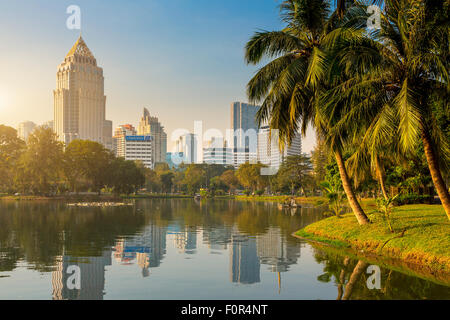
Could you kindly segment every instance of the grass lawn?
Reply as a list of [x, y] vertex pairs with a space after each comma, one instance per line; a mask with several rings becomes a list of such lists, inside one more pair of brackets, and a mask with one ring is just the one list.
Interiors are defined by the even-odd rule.
[[392, 221], [395, 233], [390, 232], [386, 223], [379, 214], [375, 214], [371, 206], [365, 206], [367, 214], [373, 223], [365, 226], [359, 226], [353, 214], [346, 214], [340, 218], [331, 217], [312, 224], [300, 230], [295, 234], [301, 237], [326, 243], [339, 247], [350, 247], [383, 256], [398, 258], [407, 262], [426, 266], [436, 272], [450, 272], [450, 223], [441, 205], [407, 205], [393, 208]]

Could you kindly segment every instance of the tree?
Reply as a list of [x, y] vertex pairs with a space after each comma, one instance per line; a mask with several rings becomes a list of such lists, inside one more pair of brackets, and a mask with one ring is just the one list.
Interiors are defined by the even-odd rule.
[[122, 158], [114, 158], [110, 166], [110, 172], [113, 173], [109, 177], [108, 185], [112, 187], [115, 194], [119, 195], [124, 194], [129, 195], [127, 194], [136, 193], [145, 183], [145, 178], [144, 171], [133, 161], [126, 160]]
[[62, 177], [63, 147], [62, 143], [58, 141], [56, 136], [51, 129], [39, 127], [29, 137], [26, 151], [21, 156], [18, 162], [18, 167], [15, 178], [15, 184], [22, 192], [35, 194], [48, 195], [58, 192], [58, 188], [62, 181]]
[[169, 171], [168, 171], [160, 174], [160, 179], [162, 188], [162, 192], [167, 193], [171, 191], [173, 184], [173, 180], [174, 176], [173, 172]]
[[300, 188], [304, 194], [306, 194], [305, 189], [307, 185], [311, 185], [312, 179], [311, 172], [312, 174], [312, 169], [311, 158], [303, 153], [302, 155], [288, 156], [282, 164], [277, 174], [277, 179], [279, 182], [279, 184], [287, 184], [289, 187], [292, 195], [295, 195], [295, 188]]
[[[324, 89], [320, 88], [327, 77], [326, 60], [327, 53], [339, 34], [346, 34], [348, 28], [339, 28], [354, 19], [354, 11], [348, 11], [346, 18], [340, 18], [335, 14], [331, 14], [327, 0], [284, 0], [280, 6], [282, 19], [287, 25], [282, 31], [266, 32], [257, 32], [246, 45], [246, 62], [254, 64], [261, 62], [263, 58], [274, 59], [259, 70], [247, 85], [247, 94], [252, 102], [264, 101], [257, 115], [257, 119], [260, 124], [267, 121], [272, 129], [279, 129], [280, 144], [290, 143], [300, 126], [304, 135], [309, 124], [314, 124], [319, 135], [326, 136], [331, 134], [331, 127], [328, 118], [319, 116], [317, 112], [318, 102], [317, 95]], [[345, 191], [351, 207], [357, 219], [360, 224], [368, 224], [369, 220], [358, 202], [342, 158], [343, 146], [339, 143], [329, 143], [330, 148], [334, 153], [339, 166], [339, 170]], [[341, 137], [335, 137], [338, 141]]]
[[311, 158], [313, 166], [313, 175], [315, 184], [318, 185], [325, 179], [325, 168], [328, 163], [328, 157], [329, 159], [328, 151], [324, 142], [323, 139], [318, 138], [314, 149], [311, 153]]
[[71, 177], [73, 175], [72, 171], [81, 176], [88, 181], [93, 191], [100, 193], [102, 188], [104, 188], [110, 180], [108, 176], [115, 173], [109, 170], [114, 159], [114, 156], [104, 146], [99, 143], [87, 140], [74, 140], [66, 147], [66, 162], [65, 169], [66, 176]]
[[4, 125], [0, 125], [0, 192], [2, 191], [11, 192], [13, 188], [14, 176], [14, 172], [21, 154], [24, 152], [26, 145], [24, 141], [17, 137], [17, 131], [13, 128]]
[[199, 166], [195, 164], [190, 164], [186, 169], [184, 183], [187, 185], [188, 191], [191, 195], [192, 194], [196, 193], [199, 189], [205, 182], [205, 178], [206, 172]]
[[256, 164], [245, 163], [240, 166], [236, 172], [236, 176], [240, 184], [246, 188], [252, 190], [253, 192], [257, 190], [261, 190], [267, 186], [267, 176], [261, 176], [260, 174], [261, 168], [266, 167], [260, 163]]
[[210, 179], [209, 188], [210, 191], [212, 196], [214, 196], [219, 190], [223, 192], [224, 191], [227, 189], [227, 186], [223, 181], [220, 176], [216, 176]]
[[436, 96], [448, 106], [449, 86], [450, 53], [448, 44], [449, 34], [449, 6], [442, 1], [415, 0], [387, 1], [382, 17], [381, 30], [360, 38], [341, 48], [340, 52], [341, 64], [354, 75], [342, 86], [330, 93], [339, 99], [344, 98], [351, 102], [352, 109], [342, 122], [342, 126], [362, 121], [367, 123], [369, 144], [374, 148], [394, 134], [399, 136], [400, 146], [404, 153], [412, 153], [421, 140], [433, 182], [448, 217], [450, 220], [450, 196], [441, 171], [449, 172], [450, 150], [448, 139], [437, 123], [434, 105]]
[[233, 193], [236, 188], [238, 188], [239, 184], [239, 180], [237, 178], [235, 174], [235, 170], [231, 169], [229, 169], [222, 173], [223, 174], [219, 177], [228, 188], [230, 194]]

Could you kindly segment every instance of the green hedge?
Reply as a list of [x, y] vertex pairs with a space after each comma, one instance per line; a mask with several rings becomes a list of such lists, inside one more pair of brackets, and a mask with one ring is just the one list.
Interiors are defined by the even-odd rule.
[[409, 194], [408, 194], [401, 194], [394, 200], [394, 204], [398, 206], [402, 205], [411, 204], [432, 204], [434, 200], [434, 197], [430, 195]]

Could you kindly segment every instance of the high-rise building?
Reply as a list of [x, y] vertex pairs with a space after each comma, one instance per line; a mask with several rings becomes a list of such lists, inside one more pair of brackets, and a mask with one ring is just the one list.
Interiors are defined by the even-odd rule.
[[125, 136], [125, 160], [137, 161], [141, 161], [145, 167], [152, 169], [154, 168], [153, 153], [153, 136]]
[[222, 138], [216, 138], [218, 137], [210, 139], [212, 140], [208, 142], [207, 148], [203, 148], [203, 162], [207, 164], [233, 165], [233, 149], [228, 147], [227, 142]]
[[258, 161], [265, 165], [278, 171], [281, 165], [288, 156], [301, 155], [302, 151], [302, 144], [301, 135], [298, 131], [292, 140], [290, 145], [286, 145], [282, 152], [280, 150], [279, 143], [277, 134], [273, 131], [271, 135], [271, 131], [268, 126], [264, 126], [259, 130], [258, 135], [258, 144], [257, 155]]
[[126, 124], [124, 125], [120, 125], [115, 129], [113, 138], [112, 139], [112, 145], [116, 156], [125, 158], [125, 137], [128, 136], [136, 136], [137, 134], [136, 129], [130, 124]]
[[284, 272], [288, 271], [290, 265], [295, 264], [300, 256], [300, 246], [290, 244], [285, 238], [281, 231], [278, 227], [269, 227], [264, 234], [258, 234], [256, 237], [256, 242], [257, 254], [261, 264], [268, 265], [271, 272]]
[[187, 164], [196, 163], [197, 163], [197, 149], [198, 145], [197, 140], [197, 135], [190, 133], [180, 136], [179, 138], [176, 142], [176, 151], [178, 154], [182, 153], [183, 155], [182, 162]]
[[[111, 257], [112, 253], [110, 248], [104, 251], [102, 256], [91, 256], [87, 257], [71, 256], [65, 255], [57, 257], [56, 270], [52, 272], [52, 296], [53, 300], [102, 300], [105, 293], [105, 267], [111, 265]], [[69, 272], [68, 268], [75, 266], [79, 267], [80, 284], [79, 288], [71, 288], [67, 285], [72, 282], [69, 278], [70, 278], [73, 271]]]
[[58, 67], [57, 72], [57, 83], [54, 92], [54, 130], [57, 135], [59, 140], [63, 142], [67, 145], [74, 139], [78, 139], [89, 140], [101, 143], [106, 147], [112, 148], [111, 136], [113, 131], [108, 129], [113, 126], [109, 122], [105, 124], [105, 113], [106, 97], [104, 94], [104, 82], [103, 69], [98, 66], [95, 58], [85, 43], [81, 36], [80, 36], [63, 61]]
[[37, 126], [34, 122], [28, 121], [20, 123], [19, 122], [17, 133], [18, 133], [18, 137], [25, 141], [29, 138], [28, 137], [33, 131], [36, 127]]
[[230, 252], [230, 273], [231, 283], [251, 284], [260, 282], [260, 262], [257, 253], [257, 247], [255, 239], [244, 235], [237, 234], [233, 234], [232, 237]]
[[233, 102], [231, 105], [231, 127], [233, 131], [232, 145], [233, 149], [233, 165], [237, 167], [246, 162], [256, 162], [257, 158], [257, 141], [258, 125], [256, 121], [256, 115], [260, 107], [258, 106], [240, 102]]
[[147, 136], [149, 135], [153, 137], [154, 145], [154, 151], [153, 158], [155, 163], [166, 163], [167, 145], [167, 135], [164, 130], [164, 128], [159, 121], [157, 117], [152, 117], [149, 112], [147, 108], [144, 108], [143, 117], [142, 117], [138, 127], [138, 135]]

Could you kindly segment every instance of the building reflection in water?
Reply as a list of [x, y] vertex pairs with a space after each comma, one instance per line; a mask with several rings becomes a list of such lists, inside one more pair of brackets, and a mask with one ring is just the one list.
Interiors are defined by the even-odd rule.
[[[104, 251], [102, 256], [94, 257], [75, 257], [67, 255], [57, 257], [56, 270], [52, 272], [52, 298], [55, 300], [102, 300], [105, 293], [105, 267], [111, 265], [111, 249]], [[73, 274], [67, 273], [67, 269], [74, 264], [80, 268], [80, 285], [79, 289], [69, 289], [67, 283], [69, 277]]]
[[231, 283], [251, 284], [260, 282], [260, 262], [257, 255], [257, 247], [255, 238], [251, 238], [245, 235], [237, 234], [233, 234], [231, 239], [230, 256], [230, 269]]
[[166, 229], [153, 225], [148, 225], [143, 231], [136, 235], [118, 240], [114, 248], [114, 259], [122, 264], [138, 264], [142, 271], [142, 276], [146, 277], [150, 275], [150, 268], [159, 267], [166, 252]]
[[185, 227], [182, 229], [177, 226], [173, 225], [174, 226], [169, 226], [168, 234], [172, 235], [175, 248], [177, 248], [179, 253], [192, 254], [196, 254], [197, 244], [197, 231], [195, 227]]
[[[143, 277], [149, 277], [151, 268], [159, 267], [166, 253], [166, 238], [168, 234], [173, 241], [173, 245], [179, 253], [190, 254], [195, 254], [197, 247], [197, 228], [173, 224], [166, 227], [150, 225], [137, 234], [129, 237], [119, 237], [111, 251], [106, 249], [101, 257], [73, 257], [66, 255], [60, 257], [57, 264], [57, 270], [52, 274], [53, 299], [89, 299], [96, 300], [103, 299], [105, 284], [105, 266], [111, 265], [111, 258], [112, 254], [117, 262], [124, 265], [138, 265]], [[229, 262], [230, 282], [248, 285], [260, 282], [261, 265], [268, 265], [268, 271], [277, 274], [279, 289], [281, 286], [281, 272], [289, 272], [289, 266], [296, 263], [300, 256], [300, 245], [294, 242], [289, 244], [280, 228], [271, 226], [267, 228], [265, 232], [252, 236], [241, 233], [236, 225], [232, 226], [222, 225], [203, 229], [201, 235], [203, 244], [208, 246], [211, 251], [229, 251]], [[72, 290], [67, 289], [67, 281], [71, 274], [67, 274], [67, 268], [72, 265], [80, 266], [81, 276], [81, 288]]]

